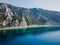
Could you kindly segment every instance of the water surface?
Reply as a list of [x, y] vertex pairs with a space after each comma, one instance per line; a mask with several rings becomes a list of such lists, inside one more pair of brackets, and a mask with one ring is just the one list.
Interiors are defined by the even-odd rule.
[[[44, 28], [44, 29], [42, 28], [42, 29], [41, 28], [27, 29], [26, 30], [37, 30], [37, 31], [32, 31], [28, 33], [26, 32], [27, 33], [21, 34], [19, 35], [17, 34], [17, 35], [15, 34], [13, 35], [13, 32], [10, 32], [11, 35], [9, 35], [7, 37], [3, 35], [2, 38], [0, 38], [0, 45], [60, 45], [60, 27], [57, 28], [57, 27], [50, 27], [48, 28], [48, 27], [47, 28]], [[42, 31], [38, 31], [38, 30], [42, 30]], [[11, 36], [12, 35], [12, 36]]]

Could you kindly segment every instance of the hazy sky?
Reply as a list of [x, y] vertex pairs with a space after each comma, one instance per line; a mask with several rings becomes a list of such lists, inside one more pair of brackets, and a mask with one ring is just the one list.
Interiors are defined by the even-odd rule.
[[33, 8], [33, 7], [46, 9], [51, 10], [60, 11], [60, 0], [0, 0], [0, 3], [3, 3], [1, 2], [11, 4], [16, 6], [21, 7]]

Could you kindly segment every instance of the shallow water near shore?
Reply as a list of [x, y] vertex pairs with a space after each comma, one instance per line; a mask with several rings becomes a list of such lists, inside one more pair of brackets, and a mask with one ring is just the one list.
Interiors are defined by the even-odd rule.
[[[25, 29], [27, 28], [23, 29], [19, 29], [13, 30], [8, 30], [4, 33], [3, 31], [0, 31], [0, 45], [60, 45], [60, 27], [40, 27], [36, 28], [37, 27], [33, 28], [29, 28]], [[24, 30], [26, 31], [21, 31]]]

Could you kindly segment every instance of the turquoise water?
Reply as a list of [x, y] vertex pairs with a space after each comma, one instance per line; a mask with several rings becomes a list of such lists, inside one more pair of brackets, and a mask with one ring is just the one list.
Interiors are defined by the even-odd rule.
[[[4, 33], [2, 30], [0, 33], [0, 45], [60, 45], [60, 27], [40, 27], [38, 28], [31, 28], [23, 29], [19, 29], [7, 31]], [[23, 32], [23, 30], [24, 30], [24, 31]]]

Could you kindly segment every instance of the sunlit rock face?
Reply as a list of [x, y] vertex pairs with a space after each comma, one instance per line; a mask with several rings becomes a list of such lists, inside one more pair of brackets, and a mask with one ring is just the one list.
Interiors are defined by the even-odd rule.
[[45, 10], [40, 8], [31, 8], [27, 9], [29, 8], [18, 7], [8, 4], [4, 3], [0, 3], [0, 27], [15, 27], [22, 26], [35, 25], [60, 25], [60, 12], [54, 11]]

